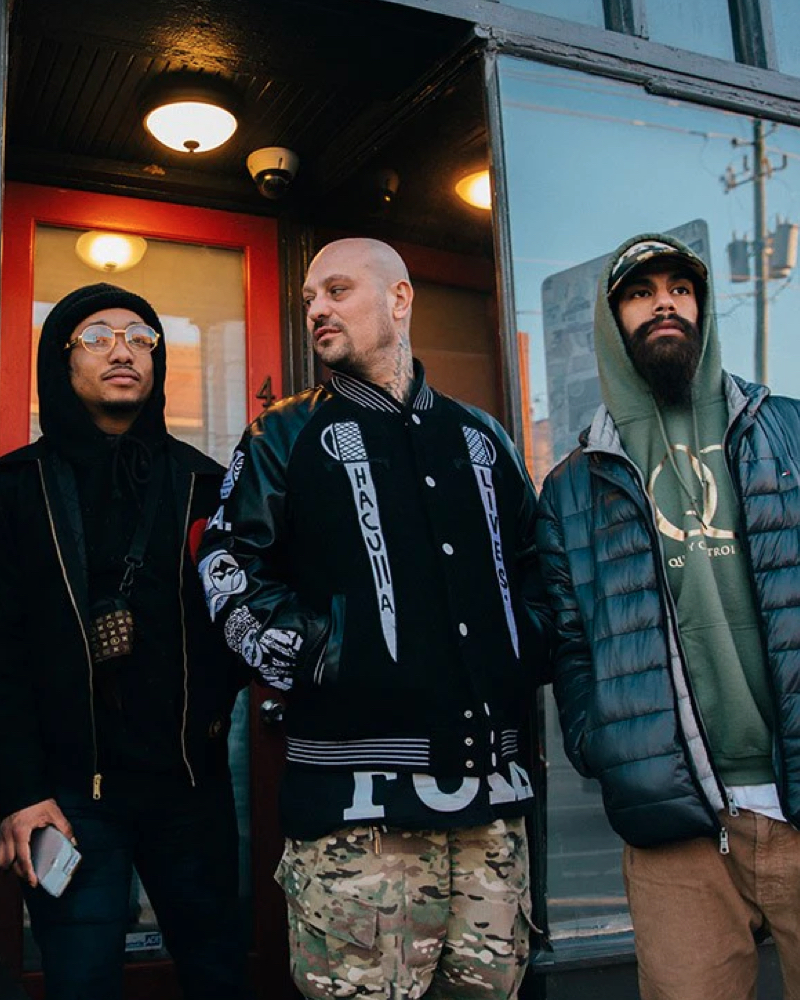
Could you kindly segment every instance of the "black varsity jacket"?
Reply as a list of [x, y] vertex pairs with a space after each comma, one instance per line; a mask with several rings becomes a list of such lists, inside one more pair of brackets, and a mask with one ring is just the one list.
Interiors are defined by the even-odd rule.
[[285, 719], [288, 763], [313, 769], [398, 771], [450, 776], [487, 776], [517, 757], [519, 729], [530, 711], [533, 684], [547, 680], [550, 625], [539, 577], [534, 540], [535, 492], [520, 458], [500, 424], [487, 415], [430, 389], [417, 362], [417, 377], [407, 406], [372, 384], [344, 374], [272, 406], [244, 432], [221, 489], [221, 506], [205, 529], [199, 567], [211, 616], [223, 630], [228, 643], [266, 683], [289, 693]]

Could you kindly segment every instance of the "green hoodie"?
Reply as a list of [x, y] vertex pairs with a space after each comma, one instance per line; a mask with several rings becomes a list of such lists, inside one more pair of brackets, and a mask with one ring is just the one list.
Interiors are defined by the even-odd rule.
[[[654, 239], [690, 253], [683, 243], [665, 234], [643, 234], [629, 239], [613, 254], [600, 279], [595, 316], [595, 343], [603, 401], [614, 419], [624, 450], [641, 472], [655, 512], [669, 585], [676, 607], [680, 637], [693, 690], [717, 770], [727, 785], [763, 784], [775, 781], [771, 763], [772, 719], [762, 644], [746, 561], [740, 545], [739, 509], [723, 452], [728, 417], [710, 277], [702, 303], [702, 353], [692, 387], [692, 405], [658, 407], [648, 385], [633, 366], [607, 298], [609, 273], [619, 256], [633, 244]], [[702, 506], [702, 521], [694, 509]]]

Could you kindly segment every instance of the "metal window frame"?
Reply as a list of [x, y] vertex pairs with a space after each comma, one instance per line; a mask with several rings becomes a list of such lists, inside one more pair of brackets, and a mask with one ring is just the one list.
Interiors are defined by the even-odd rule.
[[[736, 51], [754, 62], [735, 62], [678, 49], [615, 30], [597, 28], [523, 10], [491, 0], [419, 0], [381, 0], [403, 6], [420, 8], [473, 23], [475, 35], [494, 42], [503, 52], [639, 83], [654, 92], [800, 126], [800, 78], [777, 73], [774, 37], [769, 0], [729, 0]], [[604, 10], [621, 26], [646, 31], [642, 0], [604, 0]], [[743, 36], [757, 24], [758, 39], [750, 41]]]
[[728, 0], [734, 46], [737, 62], [772, 70], [778, 70], [777, 55], [771, 9], [771, 0]]
[[603, 4], [606, 29], [620, 33], [631, 35], [645, 39], [649, 38], [647, 25], [645, 4], [646, 0], [603, 0]]

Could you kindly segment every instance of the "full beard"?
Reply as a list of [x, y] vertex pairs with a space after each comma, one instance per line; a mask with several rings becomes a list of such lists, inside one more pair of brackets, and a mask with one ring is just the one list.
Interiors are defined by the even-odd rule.
[[669, 336], [650, 339], [650, 332], [664, 322], [660, 319], [648, 320], [636, 329], [627, 344], [627, 350], [637, 371], [647, 383], [659, 405], [687, 405], [691, 400], [692, 382], [698, 367], [701, 351], [701, 340], [698, 326], [678, 316], [670, 318], [670, 322], [679, 325], [686, 337], [678, 338]]
[[314, 344], [314, 350], [318, 357], [326, 366], [339, 372], [352, 375], [370, 381], [374, 373], [376, 361], [380, 362], [384, 354], [394, 343], [395, 336], [388, 314], [376, 317], [377, 327], [377, 340], [369, 349], [359, 351], [356, 348], [345, 325], [321, 321], [318, 325], [334, 326], [341, 334], [330, 347]]

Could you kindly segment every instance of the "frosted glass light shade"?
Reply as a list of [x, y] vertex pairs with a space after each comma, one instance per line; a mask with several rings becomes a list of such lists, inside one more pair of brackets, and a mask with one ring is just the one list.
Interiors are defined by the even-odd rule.
[[172, 150], [191, 153], [208, 151], [219, 147], [233, 135], [238, 125], [236, 117], [229, 111], [219, 105], [197, 100], [186, 100], [164, 104], [151, 110], [144, 118], [144, 127], [160, 142]]
[[77, 255], [87, 265], [108, 274], [121, 272], [132, 268], [140, 262], [147, 249], [146, 240], [139, 236], [92, 230], [81, 235], [76, 242], [75, 249]]

